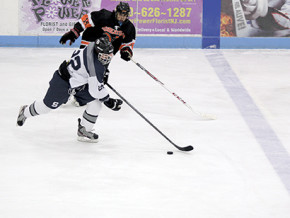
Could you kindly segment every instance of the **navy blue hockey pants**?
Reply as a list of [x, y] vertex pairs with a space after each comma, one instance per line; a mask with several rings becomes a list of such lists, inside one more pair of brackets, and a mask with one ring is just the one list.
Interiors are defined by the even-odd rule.
[[70, 86], [69, 82], [62, 79], [58, 73], [58, 71], [56, 71], [53, 75], [53, 76], [49, 83], [49, 87], [43, 101], [46, 106], [52, 109], [56, 109], [57, 108], [61, 105], [67, 102], [70, 96], [70, 94], [80, 94], [82, 97], [82, 101], [85, 105], [86, 104], [96, 99], [89, 94], [89, 93], [87, 84], [83, 86], [72, 89]]

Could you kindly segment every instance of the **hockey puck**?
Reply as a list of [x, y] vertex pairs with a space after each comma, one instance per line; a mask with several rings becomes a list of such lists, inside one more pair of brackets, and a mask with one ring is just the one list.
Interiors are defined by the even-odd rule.
[[171, 151], [167, 151], [168, 156], [169, 155], [172, 155], [174, 153]]

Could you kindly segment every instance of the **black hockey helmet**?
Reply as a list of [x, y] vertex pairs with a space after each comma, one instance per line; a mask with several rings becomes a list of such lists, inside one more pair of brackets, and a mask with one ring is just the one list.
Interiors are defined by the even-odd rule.
[[124, 15], [129, 16], [130, 11], [130, 7], [129, 4], [124, 2], [120, 2], [116, 7], [116, 12], [117, 12]]
[[94, 48], [97, 55], [99, 61], [104, 65], [109, 64], [112, 58], [113, 58], [113, 54], [114, 48], [112, 44], [107, 37], [104, 37], [100, 38], [95, 41]]

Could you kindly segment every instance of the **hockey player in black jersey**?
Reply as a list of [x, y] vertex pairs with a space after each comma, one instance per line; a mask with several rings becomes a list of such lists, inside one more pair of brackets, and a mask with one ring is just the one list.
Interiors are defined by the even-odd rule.
[[77, 133], [79, 141], [97, 142], [99, 136], [91, 130], [96, 122], [99, 113], [103, 102], [111, 110], [117, 111], [121, 109], [122, 100], [110, 98], [109, 94], [104, 85], [104, 73], [113, 56], [113, 47], [110, 41], [105, 37], [92, 42], [85, 48], [74, 51], [69, 62], [64, 61], [59, 68], [54, 74], [49, 84], [50, 85], [44, 98], [42, 101], [36, 101], [30, 105], [25, 105], [21, 107], [17, 120], [17, 125], [22, 127], [27, 118], [38, 115], [44, 114], [49, 112], [53, 109], [57, 109], [61, 105], [67, 101], [71, 94], [83, 93], [82, 94], [84, 101], [87, 105], [82, 117], [82, 119], [78, 119], [78, 131]]
[[[70, 45], [75, 42], [82, 32], [82, 36], [80, 48], [84, 48], [89, 43], [104, 35], [106, 35], [112, 43], [114, 47], [114, 56], [120, 49], [120, 54], [122, 59], [129, 61], [133, 55], [133, 49], [135, 42], [136, 36], [136, 32], [135, 28], [133, 24], [128, 18], [130, 12], [130, 8], [128, 3], [121, 2], [116, 6], [116, 10], [112, 11], [112, 12], [105, 9], [101, 9], [100, 11], [94, 11], [88, 14], [86, 14], [75, 24], [73, 29], [63, 35], [60, 40], [60, 44], [65, 44], [68, 40]], [[84, 103], [81, 95], [79, 94], [75, 96], [76, 100], [81, 107]], [[107, 82], [109, 75], [109, 70], [107, 69], [105, 76], [105, 83]]]
[[82, 32], [81, 48], [85, 47], [90, 42], [94, 41], [98, 38], [103, 36], [104, 34], [108, 36], [114, 47], [114, 55], [120, 50], [121, 58], [127, 61], [131, 60], [128, 57], [133, 55], [133, 49], [135, 42], [136, 35], [136, 31], [134, 25], [128, 18], [130, 12], [130, 8], [128, 3], [121, 2], [117, 5], [116, 10], [111, 12], [105, 9], [98, 11], [91, 12], [90, 14], [86, 14], [75, 24], [73, 29], [63, 35], [60, 40], [60, 44], [65, 44], [69, 40], [71, 46], [80, 35]]

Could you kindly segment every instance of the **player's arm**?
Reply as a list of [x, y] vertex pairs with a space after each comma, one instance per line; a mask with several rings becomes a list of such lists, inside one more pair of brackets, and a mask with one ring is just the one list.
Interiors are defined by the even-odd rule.
[[81, 32], [88, 28], [96, 26], [95, 25], [95, 23], [97, 23], [99, 18], [101, 18], [101, 11], [96, 11], [91, 13], [83, 15], [69, 32], [65, 33], [61, 38], [59, 42], [62, 44], [65, 44], [69, 39], [70, 43], [69, 43], [71, 46], [80, 35]]
[[111, 98], [108, 92], [105, 87], [103, 82], [100, 82], [100, 78], [97, 77], [99, 77], [98, 74], [100, 75], [102, 71], [101, 69], [96, 66], [95, 67], [95, 73], [91, 73], [88, 79], [88, 89], [90, 94], [95, 98], [104, 103], [104, 105], [111, 109], [115, 111], [119, 111], [123, 102], [122, 100], [118, 99]]
[[99, 82], [96, 76], [92, 76], [88, 78], [88, 82], [89, 92], [93, 97], [104, 103], [104, 105], [113, 110], [116, 111], [120, 110], [123, 102], [121, 99], [115, 99], [110, 97], [108, 92], [105, 87], [104, 84]]
[[70, 41], [69, 45], [72, 45], [75, 41], [80, 35], [80, 34], [83, 30], [83, 29], [80, 23], [78, 21], [70, 31], [65, 33], [61, 38], [59, 42], [62, 44], [67, 44], [65, 43], [69, 40]]
[[126, 43], [122, 43], [120, 49], [120, 54], [122, 59], [126, 61], [129, 61], [133, 55], [133, 49], [135, 42], [135, 40], [130, 41], [132, 42]]
[[133, 55], [133, 50], [135, 42], [136, 36], [136, 32], [135, 28], [132, 23], [129, 27], [128, 31], [125, 32], [125, 37], [121, 45], [119, 51], [120, 49], [120, 54], [122, 59], [126, 61], [129, 61]]

